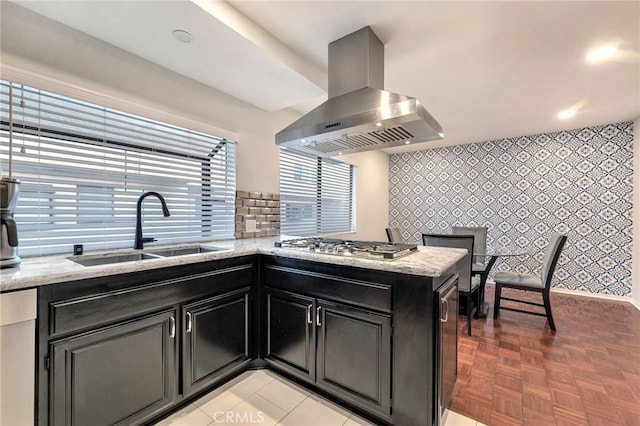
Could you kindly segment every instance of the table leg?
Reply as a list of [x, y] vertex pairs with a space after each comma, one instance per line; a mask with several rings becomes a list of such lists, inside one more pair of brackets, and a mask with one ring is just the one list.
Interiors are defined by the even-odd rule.
[[498, 258], [499, 257], [495, 255], [490, 257], [490, 259], [486, 266], [485, 271], [481, 275], [480, 279], [479, 298], [479, 309], [476, 310], [476, 318], [486, 318], [491, 305], [485, 301], [485, 294], [484, 296], [486, 282], [490, 272], [493, 266]]

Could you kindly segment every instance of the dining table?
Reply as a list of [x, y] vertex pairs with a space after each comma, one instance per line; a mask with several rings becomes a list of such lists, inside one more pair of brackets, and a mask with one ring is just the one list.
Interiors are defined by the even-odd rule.
[[489, 259], [483, 271], [474, 272], [474, 275], [480, 275], [479, 302], [479, 308], [476, 309], [475, 318], [486, 318], [490, 308], [489, 302], [485, 301], [485, 287], [487, 279], [494, 265], [499, 258], [517, 257], [530, 254], [530, 250], [525, 248], [514, 246], [495, 246], [491, 247], [487, 247], [485, 252], [473, 253], [474, 257], [482, 257]]

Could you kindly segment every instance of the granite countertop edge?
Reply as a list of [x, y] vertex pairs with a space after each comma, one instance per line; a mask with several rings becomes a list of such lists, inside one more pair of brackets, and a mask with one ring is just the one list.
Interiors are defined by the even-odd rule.
[[[224, 249], [219, 251], [204, 253], [93, 266], [82, 266], [68, 259], [69, 255], [55, 255], [42, 257], [24, 258], [18, 268], [0, 269], [0, 293], [32, 288], [46, 285], [128, 273], [203, 262], [255, 254], [261, 254], [326, 263], [437, 278], [467, 253], [464, 249], [430, 247], [418, 246], [418, 253], [391, 260], [378, 260], [329, 255], [298, 250], [276, 248], [273, 243], [281, 239], [271, 237], [257, 239], [214, 241], [200, 244], [212, 245]], [[165, 247], [176, 248], [187, 246], [189, 244], [177, 244]], [[159, 245], [147, 249], [159, 249]], [[112, 249], [109, 253], [120, 252]], [[120, 250], [125, 253], [132, 250]]]

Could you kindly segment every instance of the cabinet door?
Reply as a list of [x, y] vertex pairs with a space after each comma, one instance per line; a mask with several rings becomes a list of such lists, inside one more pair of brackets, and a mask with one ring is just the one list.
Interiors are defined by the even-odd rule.
[[293, 374], [311, 381], [315, 380], [315, 329], [314, 325], [315, 299], [287, 292], [267, 288], [266, 297], [266, 308], [267, 342], [266, 357], [269, 361]]
[[391, 384], [390, 378], [391, 364], [391, 322], [389, 316], [358, 309], [327, 301], [319, 300], [316, 312], [318, 331], [317, 374], [317, 385], [366, 409], [389, 416], [390, 412]]
[[435, 423], [443, 425], [453, 393], [457, 376], [457, 355], [458, 335], [457, 316], [458, 308], [458, 282], [457, 277], [453, 277], [436, 292], [438, 305], [433, 309], [439, 313], [438, 327], [436, 331], [436, 343], [438, 348], [436, 362], [436, 396], [437, 418]]
[[184, 360], [183, 364], [184, 394], [187, 395], [204, 387], [226, 374], [236, 369], [249, 359], [249, 287], [204, 300], [199, 301], [183, 306], [184, 336], [183, 340]]
[[173, 403], [176, 397], [176, 320], [172, 310], [126, 322], [55, 342], [50, 345], [51, 366], [50, 377], [50, 423], [56, 425], [93, 425], [138, 424]]

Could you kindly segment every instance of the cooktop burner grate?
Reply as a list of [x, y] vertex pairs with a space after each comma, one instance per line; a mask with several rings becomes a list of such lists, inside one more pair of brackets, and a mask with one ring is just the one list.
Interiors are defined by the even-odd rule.
[[390, 260], [411, 254], [417, 251], [417, 245], [411, 244], [380, 242], [362, 241], [335, 239], [317, 237], [308, 237], [275, 242], [275, 247], [283, 248], [304, 250], [322, 254], [370, 258], [384, 260]]

